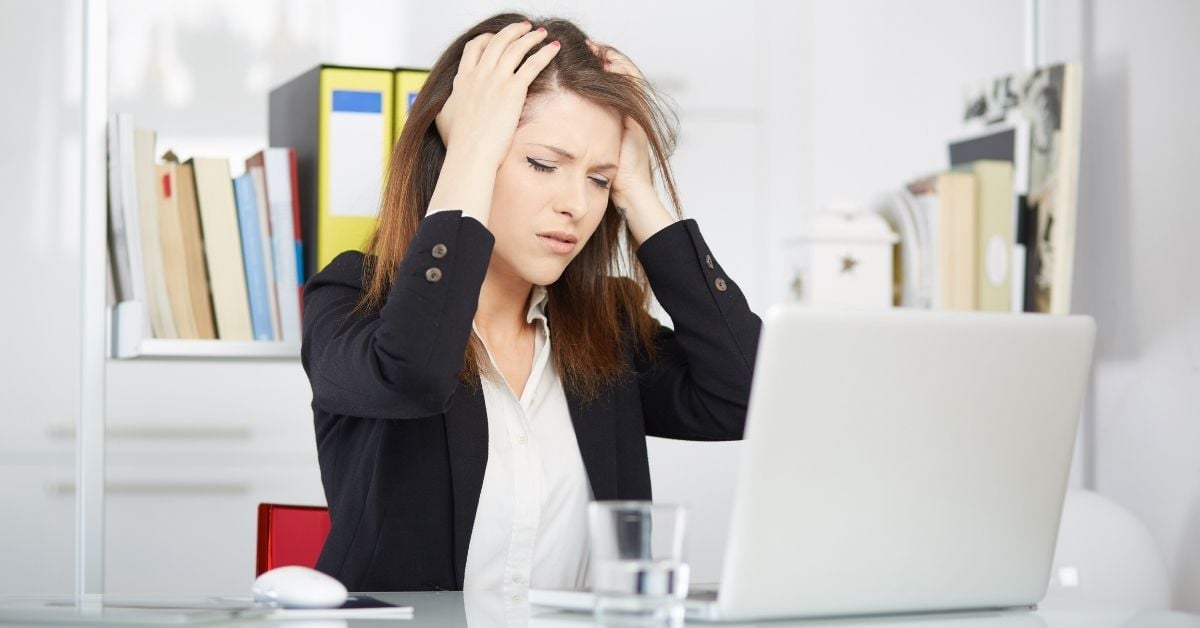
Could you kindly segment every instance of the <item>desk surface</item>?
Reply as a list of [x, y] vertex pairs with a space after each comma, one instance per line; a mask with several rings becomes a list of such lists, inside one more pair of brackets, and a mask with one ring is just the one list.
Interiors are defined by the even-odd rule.
[[[413, 619], [295, 620], [260, 620], [189, 625], [236, 626], [247, 628], [280, 625], [288, 625], [306, 628], [362, 628], [370, 626], [397, 628], [437, 627], [456, 628], [582, 628], [594, 623], [589, 614], [566, 613], [529, 605], [525, 598], [509, 598], [496, 594], [449, 592], [367, 593], [390, 603], [414, 608]], [[1035, 611], [952, 613], [882, 617], [760, 622], [756, 625], [778, 628], [800, 626], [810, 628], [1200, 628], [1200, 615], [1164, 611], [1046, 609]], [[12, 607], [19, 600], [28, 600], [23, 596], [0, 596], [0, 607]], [[53, 623], [60, 626], [98, 625], [92, 622], [78, 623], [69, 619]], [[755, 624], [711, 624], [697, 623], [692, 625], [715, 627]], [[5, 617], [0, 612], [0, 626], [5, 626]], [[42, 619], [36, 624], [47, 625]], [[20, 625], [31, 625], [28, 620]]]
[[[994, 612], [852, 619], [761, 622], [757, 625], [778, 628], [797, 626], [808, 628], [1122, 628], [1200, 628], [1200, 616], [1166, 611], [1040, 609], [1035, 612]], [[354, 628], [385, 625], [402, 628], [433, 627], [507, 628], [580, 628], [594, 623], [590, 615], [558, 612], [528, 604], [523, 598], [515, 600], [495, 594], [449, 592], [426, 592], [396, 593], [367, 593], [394, 604], [414, 607], [414, 618], [398, 625], [395, 620], [354, 620], [321, 625]], [[736, 624], [696, 623], [691, 625], [719, 628]]]

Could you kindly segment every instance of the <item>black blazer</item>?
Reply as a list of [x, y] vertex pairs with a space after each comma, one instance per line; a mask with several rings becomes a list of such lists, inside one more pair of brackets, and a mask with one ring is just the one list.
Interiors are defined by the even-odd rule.
[[[363, 254], [344, 252], [308, 281], [304, 291], [302, 363], [312, 385], [315, 428], [321, 474], [333, 524], [316, 568], [339, 579], [352, 591], [460, 589], [489, 449], [483, 393], [458, 379], [495, 237], [478, 221], [452, 212], [440, 212], [423, 220], [380, 312], [370, 315], [350, 315], [363, 289]], [[656, 296], [674, 322], [675, 330], [660, 326], [657, 335], [658, 358], [650, 364], [628, 345], [626, 352], [634, 373], [587, 404], [567, 391], [568, 406], [591, 488], [597, 500], [652, 498], [645, 436], [700, 440], [741, 439], [760, 324], [738, 288], [715, 261], [692, 219], [663, 228], [636, 251]]]

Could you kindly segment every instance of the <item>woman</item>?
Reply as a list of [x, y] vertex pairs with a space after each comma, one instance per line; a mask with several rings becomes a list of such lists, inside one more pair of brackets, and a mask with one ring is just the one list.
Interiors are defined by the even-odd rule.
[[[502, 14], [486, 20], [459, 37], [434, 65], [393, 152], [377, 230], [365, 254], [344, 252], [305, 287], [303, 364], [311, 383], [320, 466], [333, 526], [317, 565], [353, 590], [487, 589], [519, 594], [529, 587], [564, 588], [583, 586], [586, 573], [586, 505], [591, 499], [651, 499], [646, 435], [707, 441], [741, 438], [760, 322], [710, 253], [694, 221], [676, 221], [655, 193], [652, 165], [677, 208], [675, 189], [667, 160], [674, 136], [637, 70], [621, 54], [591, 42], [571, 23], [557, 19], [534, 26], [522, 15]], [[647, 312], [648, 284], [675, 323], [674, 331], [659, 325]], [[613, 277], [622, 265], [630, 267], [635, 279]]]

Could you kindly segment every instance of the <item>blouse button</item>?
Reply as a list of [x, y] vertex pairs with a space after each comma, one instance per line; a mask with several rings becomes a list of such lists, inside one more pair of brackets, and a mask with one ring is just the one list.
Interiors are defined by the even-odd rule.
[[706, 255], [705, 262], [708, 268], [710, 269], [714, 269], [714, 263], [713, 259], [711, 255]]
[[433, 258], [437, 259], [441, 259], [445, 257], [449, 249], [443, 243], [437, 243], [432, 249], [431, 254]]
[[727, 290], [727, 285], [726, 281], [722, 278], [716, 278], [714, 284], [717, 290], [723, 292]]
[[426, 271], [425, 276], [428, 282], [435, 283], [439, 281], [442, 277], [442, 272], [439, 268], [435, 267], [431, 267]]

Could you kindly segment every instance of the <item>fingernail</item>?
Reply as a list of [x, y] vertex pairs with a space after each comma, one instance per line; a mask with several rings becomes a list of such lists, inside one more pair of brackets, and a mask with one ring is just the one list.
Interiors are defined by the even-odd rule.
[[540, 27], [537, 29], [535, 29], [539, 32], [545, 33], [546, 31], [545, 27]]
[[561, 45], [560, 41], [558, 40], [553, 40], [550, 45], [559, 46]]

